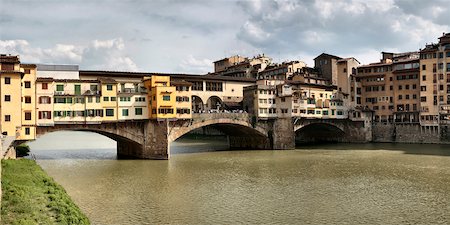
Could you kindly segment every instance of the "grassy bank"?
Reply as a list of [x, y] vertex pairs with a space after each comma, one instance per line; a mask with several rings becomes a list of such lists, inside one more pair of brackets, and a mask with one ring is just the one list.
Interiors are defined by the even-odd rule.
[[89, 224], [89, 220], [73, 202], [63, 188], [44, 172], [33, 160], [21, 159], [19, 160], [2, 160], [2, 189], [3, 193], [1, 205], [1, 224]]

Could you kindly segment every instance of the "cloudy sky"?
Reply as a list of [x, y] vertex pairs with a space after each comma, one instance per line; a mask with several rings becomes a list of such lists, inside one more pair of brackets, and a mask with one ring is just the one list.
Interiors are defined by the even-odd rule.
[[323, 52], [345, 57], [354, 56], [364, 64], [378, 61], [381, 51], [414, 51], [431, 42], [436, 42], [443, 32], [450, 32], [450, 0], [299, 0], [295, 1], [269, 0], [242, 1], [210, 0], [189, 1], [181, 0], [150, 1], [136, 0], [76, 0], [0, 0], [0, 53], [19, 54], [22, 62], [33, 63], [79, 64], [81, 69], [189, 73], [205, 73], [213, 70], [212, 61], [236, 54], [250, 57], [262, 53], [272, 57], [276, 63], [287, 60], [301, 60], [313, 67], [313, 58]]

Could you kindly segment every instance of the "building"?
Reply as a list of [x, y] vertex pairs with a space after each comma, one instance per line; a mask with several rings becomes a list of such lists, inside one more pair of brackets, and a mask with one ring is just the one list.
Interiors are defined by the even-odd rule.
[[176, 118], [176, 87], [171, 85], [170, 80], [170, 76], [154, 76], [145, 78], [143, 80], [145, 87], [148, 91], [149, 107], [149, 117], [152, 119], [172, 119]]
[[18, 56], [13, 56], [1, 54], [0, 57], [0, 113], [1, 121], [0, 128], [3, 135], [7, 136], [20, 137], [21, 133], [22, 119], [22, 92], [21, 94], [22, 77], [24, 74], [20, 67], [20, 61]]
[[300, 71], [303, 67], [306, 67], [306, 63], [305, 63], [301, 61], [290, 61], [288, 62], [284, 62], [280, 64], [273, 64], [269, 66], [268, 66], [257, 74], [257, 79], [260, 80], [290, 80], [295, 73]]
[[32, 64], [20, 64], [21, 70], [24, 72], [21, 81], [22, 81], [21, 85], [22, 89], [21, 93], [22, 99], [22, 126], [20, 132], [20, 136], [16, 139], [23, 140], [34, 140], [36, 136], [36, 65]]
[[181, 119], [191, 119], [192, 117], [192, 96], [191, 89], [192, 83], [184, 81], [172, 81], [170, 85], [175, 86], [176, 94], [176, 118]]
[[426, 125], [436, 125], [440, 123], [448, 123], [450, 120], [450, 45], [450, 33], [445, 33], [439, 38], [439, 42], [435, 44], [427, 44], [424, 48], [420, 50], [420, 107], [421, 105], [420, 120], [421, 124]]
[[337, 56], [328, 54], [327, 53], [323, 53], [315, 58], [314, 57], [315, 68], [320, 72], [321, 76], [331, 81], [332, 85], [338, 85], [338, 66], [337, 62], [343, 58]]
[[236, 56], [233, 56], [226, 58], [213, 62], [214, 64], [214, 73], [218, 73], [224, 71], [231, 66], [232, 66], [241, 62], [244, 62], [247, 58], [238, 55], [234, 55]]

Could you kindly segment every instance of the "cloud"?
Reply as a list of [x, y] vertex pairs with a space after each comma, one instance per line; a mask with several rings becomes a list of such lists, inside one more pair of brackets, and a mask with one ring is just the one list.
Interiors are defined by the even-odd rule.
[[125, 44], [122, 38], [116, 38], [118, 39], [102, 40], [94, 40], [86, 45], [60, 44], [56, 44], [54, 47], [48, 48], [33, 47], [27, 40], [0, 40], [0, 52], [10, 54], [19, 55], [22, 62], [52, 64], [81, 64], [83, 69], [115, 70], [134, 71], [138, 71], [139, 69], [132, 59], [124, 53]]
[[192, 55], [188, 55], [187, 58], [183, 59], [179, 66], [179, 67], [182, 72], [193, 73], [206, 74], [207, 72], [211, 72], [213, 68], [213, 60], [207, 59], [198, 59], [196, 58]]
[[[421, 1], [420, 5], [429, 4], [423, 12], [416, 16], [418, 7], [411, 7], [409, 1], [380, 0], [374, 1], [353, 0], [343, 1], [320, 0], [312, 1], [294, 1], [268, 0], [257, 6], [247, 3], [237, 4], [250, 14], [249, 18], [241, 26], [237, 38], [271, 55], [281, 52], [287, 55], [296, 55], [319, 54], [323, 52], [333, 53], [344, 57], [357, 55], [366, 56], [368, 60], [373, 60], [364, 52], [377, 52], [394, 50], [403, 51], [416, 51], [426, 43], [436, 39], [445, 30], [449, 30], [450, 17], [445, 23], [438, 23], [439, 19], [428, 18], [431, 10], [439, 15], [450, 15], [448, 4], [444, 6], [434, 5], [434, 1]], [[361, 60], [367, 64], [371, 61]]]

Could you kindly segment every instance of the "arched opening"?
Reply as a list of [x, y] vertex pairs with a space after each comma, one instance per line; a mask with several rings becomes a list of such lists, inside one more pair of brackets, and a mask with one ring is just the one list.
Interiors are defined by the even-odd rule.
[[267, 149], [270, 144], [268, 137], [264, 134], [254, 128], [242, 125], [229, 123], [220, 123], [216, 124], [209, 124], [190, 131], [175, 139], [170, 145], [170, 154], [201, 152], [227, 150], [244, 150]]
[[203, 101], [202, 100], [199, 96], [193, 95], [192, 98], [192, 109], [193, 113], [200, 113], [204, 111], [205, 110]]
[[217, 96], [212, 96], [208, 98], [206, 106], [206, 110], [208, 110], [212, 112], [214, 112], [218, 111], [223, 110], [223, 103], [221, 99]]
[[341, 129], [333, 125], [325, 123], [312, 123], [301, 128], [296, 131], [296, 144], [315, 143], [338, 142], [342, 141], [345, 134]]
[[59, 130], [46, 133], [40, 136], [36, 139], [27, 143], [30, 147], [31, 153], [41, 159], [62, 159], [66, 158], [71, 159], [112, 159], [131, 158], [132, 154], [139, 150], [141, 146], [133, 140], [114, 134], [95, 130]]

